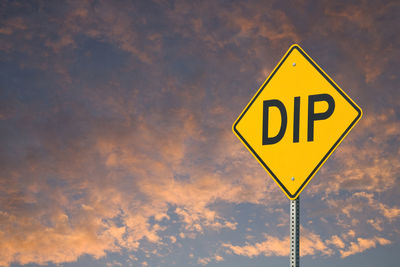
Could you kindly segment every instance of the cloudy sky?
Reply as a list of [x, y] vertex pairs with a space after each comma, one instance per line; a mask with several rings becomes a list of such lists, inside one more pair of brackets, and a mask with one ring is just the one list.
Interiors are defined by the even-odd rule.
[[297, 42], [364, 111], [363, 117], [301, 194], [301, 261], [306, 266], [397, 266], [400, 246], [400, 92], [398, 88], [400, 61], [399, 43], [400, 6], [398, 1], [227, 1], [157, 1], [0, 1], [0, 266], [210, 266], [223, 267], [289, 266], [289, 200], [231, 131], [234, 121], [290, 46]]

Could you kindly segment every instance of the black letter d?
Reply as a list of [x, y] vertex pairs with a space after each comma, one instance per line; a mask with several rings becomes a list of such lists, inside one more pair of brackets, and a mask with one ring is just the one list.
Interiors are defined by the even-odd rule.
[[[265, 100], [263, 103], [263, 124], [262, 143], [263, 145], [274, 144], [280, 141], [283, 137], [285, 133], [287, 124], [287, 115], [286, 110], [282, 102], [278, 100], [274, 99], [276, 100]], [[271, 107], [274, 106], [278, 108], [280, 112], [282, 121], [281, 126], [281, 127], [278, 134], [274, 137], [269, 137], [268, 134], [269, 111], [269, 107]]]

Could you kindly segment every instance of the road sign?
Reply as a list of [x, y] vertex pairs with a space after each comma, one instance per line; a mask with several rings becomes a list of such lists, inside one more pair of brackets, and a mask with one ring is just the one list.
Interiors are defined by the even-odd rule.
[[233, 125], [233, 131], [291, 200], [295, 200], [315, 174], [362, 116], [362, 111], [316, 63], [297, 45], [293, 44], [245, 108]]

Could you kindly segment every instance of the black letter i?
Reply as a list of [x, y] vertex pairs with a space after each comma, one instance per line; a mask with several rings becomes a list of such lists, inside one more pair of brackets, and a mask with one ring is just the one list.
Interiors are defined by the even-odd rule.
[[295, 97], [294, 100], [294, 114], [293, 131], [293, 142], [295, 143], [299, 142], [299, 124], [300, 116], [299, 118], [300, 110], [300, 97]]

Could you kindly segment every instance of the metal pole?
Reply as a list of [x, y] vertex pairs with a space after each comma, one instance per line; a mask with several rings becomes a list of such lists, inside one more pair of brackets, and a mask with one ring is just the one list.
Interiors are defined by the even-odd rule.
[[300, 196], [298, 198], [294, 200], [290, 200], [290, 267], [299, 267], [300, 260], [299, 251], [299, 246], [300, 230], [299, 225], [300, 225], [299, 200]]

